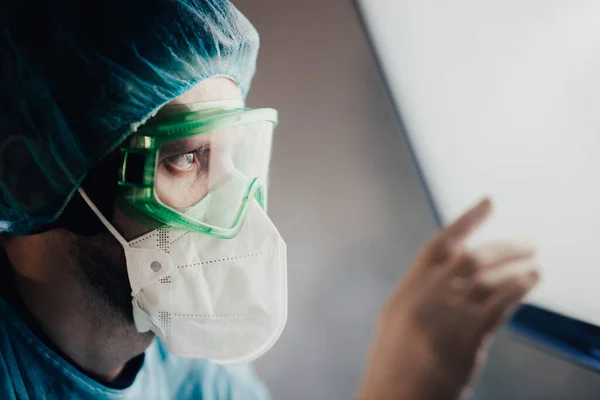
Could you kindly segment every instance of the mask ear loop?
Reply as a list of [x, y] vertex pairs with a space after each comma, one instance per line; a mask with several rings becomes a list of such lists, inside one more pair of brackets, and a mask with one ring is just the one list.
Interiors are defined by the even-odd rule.
[[[132, 302], [132, 309], [136, 328], [141, 332], [146, 332], [152, 330], [155, 332], [159, 331], [163, 338], [165, 334], [159, 324], [152, 320], [152, 319], [146, 312], [141, 309], [135, 300], [135, 296], [138, 290], [133, 289], [132, 296], [134, 299]], [[119, 242], [125, 249], [129, 249], [129, 244], [116, 229], [102, 214], [82, 188], [78, 188], [78, 191], [84, 200], [100, 220], [102, 223]]]
[[117, 240], [124, 248], [128, 248], [129, 244], [109, 221], [103, 215], [81, 187], [77, 189], [79, 193], [90, 208], [99, 219], [101, 222]]

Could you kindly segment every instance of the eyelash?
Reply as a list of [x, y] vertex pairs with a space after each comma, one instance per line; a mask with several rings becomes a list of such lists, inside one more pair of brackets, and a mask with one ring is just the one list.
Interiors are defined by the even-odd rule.
[[178, 154], [166, 158], [162, 161], [166, 163], [165, 167], [173, 173], [184, 173], [188, 170], [183, 170], [173, 165], [174, 164], [171, 160], [176, 158], [185, 156], [192, 153], [194, 158], [192, 164], [196, 164], [200, 165], [200, 172], [204, 172], [207, 173], [209, 168], [210, 150], [211, 150], [209, 145], [204, 145], [190, 152]]

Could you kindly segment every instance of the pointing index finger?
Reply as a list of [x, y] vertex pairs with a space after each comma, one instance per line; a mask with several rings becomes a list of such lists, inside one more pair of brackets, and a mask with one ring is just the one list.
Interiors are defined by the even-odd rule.
[[492, 210], [491, 200], [486, 197], [470, 209], [464, 213], [453, 222], [443, 228], [441, 235], [448, 240], [452, 241], [456, 245], [462, 244], [469, 236], [487, 220]]
[[471, 234], [487, 220], [492, 210], [492, 204], [490, 199], [486, 197], [464, 213], [454, 221], [442, 229], [436, 238], [433, 243], [433, 257], [437, 259], [442, 259], [449, 256], [448, 252], [453, 252], [458, 249]]

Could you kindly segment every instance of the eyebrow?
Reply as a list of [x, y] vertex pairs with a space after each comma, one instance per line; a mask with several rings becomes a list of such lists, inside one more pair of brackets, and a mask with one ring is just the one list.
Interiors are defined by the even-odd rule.
[[210, 144], [210, 140], [193, 140], [193, 138], [197, 138], [201, 135], [197, 135], [192, 137], [165, 143], [161, 146], [159, 153], [159, 159], [161, 160], [177, 155], [185, 154], [190, 153], [199, 149], [202, 147]]

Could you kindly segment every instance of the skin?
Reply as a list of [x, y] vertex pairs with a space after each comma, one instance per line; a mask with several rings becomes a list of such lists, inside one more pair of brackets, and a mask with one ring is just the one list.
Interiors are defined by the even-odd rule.
[[[15, 273], [16, 286], [27, 308], [54, 346], [78, 367], [92, 377], [104, 382], [111, 382], [118, 378], [127, 362], [145, 351], [155, 336], [151, 333], [138, 333], [131, 317], [130, 290], [122, 247], [108, 232], [90, 237], [80, 237], [64, 229], [57, 229], [31, 236], [8, 236], [3, 240], [6, 253]], [[216, 100], [242, 100], [241, 89], [232, 80], [222, 77], [215, 77], [202, 82], [169, 104], [180, 104]], [[114, 218], [111, 222], [126, 240], [132, 240], [152, 230], [147, 225], [139, 224], [129, 217], [131, 210], [124, 209], [115, 202]]]

